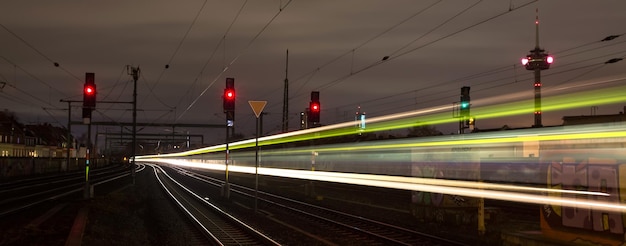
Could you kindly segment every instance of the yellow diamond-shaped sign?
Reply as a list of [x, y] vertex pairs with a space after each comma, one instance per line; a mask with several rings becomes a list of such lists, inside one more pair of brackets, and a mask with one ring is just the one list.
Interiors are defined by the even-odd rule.
[[258, 119], [260, 115], [267, 103], [267, 101], [248, 101], [248, 102], [255, 114]]

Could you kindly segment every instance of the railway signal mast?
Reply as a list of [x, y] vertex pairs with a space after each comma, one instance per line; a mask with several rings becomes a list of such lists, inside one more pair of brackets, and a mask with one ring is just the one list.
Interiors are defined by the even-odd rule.
[[226, 86], [224, 90], [223, 99], [223, 109], [226, 116], [226, 145], [225, 168], [225, 183], [222, 190], [222, 196], [228, 199], [230, 194], [229, 183], [229, 172], [228, 168], [229, 164], [229, 133], [231, 128], [235, 129], [234, 128], [235, 108], [235, 104], [236, 94], [234, 84], [234, 78], [226, 78]]
[[534, 49], [530, 50], [530, 54], [529, 54], [521, 60], [526, 69], [529, 70], [534, 71], [534, 92], [535, 96], [534, 105], [534, 122], [533, 127], [542, 127], [541, 95], [541, 70], [548, 69], [555, 59], [539, 47], [539, 29], [538, 8], [535, 22], [536, 28], [536, 45]]
[[86, 152], [85, 161], [85, 177], [84, 198], [86, 199], [91, 198], [92, 194], [89, 183], [89, 172], [91, 156], [92, 147], [91, 140], [91, 122], [92, 112], [95, 108], [96, 104], [96, 96], [97, 94], [95, 82], [95, 73], [85, 73], [85, 81], [83, 89], [83, 123], [88, 125], [88, 135]]
[[460, 107], [459, 132], [460, 134], [464, 134], [465, 129], [470, 127], [470, 105], [471, 107], [470, 100], [470, 88], [469, 86], [465, 86], [461, 88], [460, 104], [459, 107]]
[[308, 128], [316, 127], [319, 126], [320, 118], [321, 107], [319, 97], [319, 91], [312, 91], [311, 94], [311, 100], [309, 104], [307, 121], [308, 119]]

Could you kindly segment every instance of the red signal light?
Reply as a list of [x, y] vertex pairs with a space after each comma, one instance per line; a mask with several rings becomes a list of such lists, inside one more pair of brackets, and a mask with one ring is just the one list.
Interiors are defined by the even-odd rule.
[[235, 108], [235, 96], [236, 96], [234, 88], [226, 88], [225, 90], [224, 88], [223, 101], [223, 106], [224, 112], [234, 112]]
[[229, 90], [228, 88], [225, 92], [225, 95], [224, 95], [226, 99], [231, 100], [235, 98], [235, 94], [234, 90]]
[[87, 95], [91, 96], [91, 95], [95, 94], [95, 88], [91, 85], [86, 85], [84, 89], [84, 93]]
[[311, 123], [315, 124], [320, 122], [320, 112], [321, 106], [320, 108], [320, 103], [316, 101], [312, 101], [314, 102], [310, 102], [309, 107], [309, 112], [308, 119]]
[[94, 109], [96, 105], [96, 95], [97, 93], [95, 81], [95, 74], [93, 73], [86, 73], [85, 81], [83, 89], [83, 107], [85, 108], [89, 108], [89, 110]]
[[311, 108], [311, 110], [315, 112], [320, 111], [320, 105], [316, 103], [312, 103]]

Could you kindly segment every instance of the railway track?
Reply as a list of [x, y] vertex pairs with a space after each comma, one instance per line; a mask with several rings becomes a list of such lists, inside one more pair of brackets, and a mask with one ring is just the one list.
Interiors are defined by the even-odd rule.
[[[323, 241], [344, 244], [391, 245], [466, 245], [463, 243], [450, 240], [385, 223], [362, 217], [326, 208], [264, 192], [259, 192], [258, 201], [262, 204], [265, 213], [275, 219], [288, 223], [293, 227], [301, 226], [300, 230], [307, 231], [315, 231], [309, 228], [324, 228], [313, 233]], [[220, 188], [224, 181], [179, 168], [174, 168], [179, 174], [188, 176]], [[231, 192], [242, 196], [249, 201], [255, 198], [255, 190], [244, 186], [231, 184]]]
[[170, 176], [167, 171], [156, 165], [152, 165], [156, 178], [164, 190], [184, 212], [195, 223], [198, 228], [209, 240], [212, 244], [225, 245], [277, 245], [280, 244], [243, 222], [219, 208], [183, 185]]
[[[85, 188], [84, 173], [76, 173], [57, 176], [49, 176], [4, 183], [0, 185], [0, 197], [4, 197], [0, 201], [0, 218], [15, 213], [26, 210], [30, 208], [45, 202], [76, 194], [80, 194]], [[111, 168], [102, 170], [94, 171], [90, 176], [90, 183], [91, 187], [126, 176], [129, 173], [119, 168]]]

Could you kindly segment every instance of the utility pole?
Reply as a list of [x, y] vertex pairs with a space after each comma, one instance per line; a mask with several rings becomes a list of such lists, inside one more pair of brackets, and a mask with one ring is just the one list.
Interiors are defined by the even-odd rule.
[[136, 144], [137, 146], [136, 137], [136, 130], [137, 122], [136, 124], [137, 110], [137, 82], [140, 75], [140, 71], [139, 67], [135, 67], [127, 66], [127, 70], [128, 74], [132, 76], [134, 81], [133, 100], [133, 128], [132, 149], [131, 172], [132, 180], [132, 184], [135, 185], [136, 166], [135, 162], [136, 150]]
[[284, 89], [283, 106], [283, 110], [282, 131], [287, 133], [288, 129], [289, 112], [288, 107], [288, 97], [289, 93], [288, 84], [288, 63], [289, 53], [287, 49], [286, 54], [286, 67], [285, 72]]
[[70, 155], [71, 153], [71, 148], [70, 148], [72, 144], [71, 135], [71, 102], [68, 101], [68, 121], [67, 144], [67, 155], [66, 168], [69, 168], [70, 163], [71, 159]]

